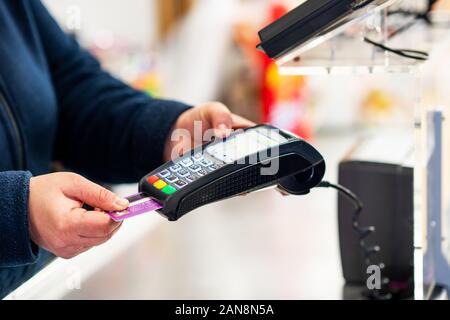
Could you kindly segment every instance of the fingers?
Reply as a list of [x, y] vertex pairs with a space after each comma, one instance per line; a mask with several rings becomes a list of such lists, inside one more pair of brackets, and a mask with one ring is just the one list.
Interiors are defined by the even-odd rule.
[[224, 105], [220, 103], [210, 103], [207, 107], [205, 116], [206, 120], [210, 123], [215, 132], [216, 137], [221, 138], [225, 138], [230, 134], [233, 127], [233, 123], [232, 114], [228, 108]]
[[79, 246], [70, 246], [65, 248], [58, 253], [57, 256], [64, 259], [71, 259], [91, 249], [92, 247], [77, 245]]
[[120, 223], [110, 234], [105, 237], [88, 237], [80, 236], [79, 240], [79, 244], [84, 247], [86, 248], [90, 248], [102, 245], [108, 241], [117, 233], [120, 228], [122, 224]]
[[91, 211], [85, 211], [79, 210], [72, 212], [73, 218], [74, 230], [78, 236], [89, 238], [110, 238], [114, 233], [122, 224], [113, 220], [107, 215], [101, 212]]
[[253, 122], [238, 115], [234, 114], [232, 114], [233, 129], [241, 129], [255, 126], [256, 124]]
[[96, 238], [86, 237], [80, 237], [79, 239], [79, 243], [82, 247], [86, 248], [90, 248], [94, 247], [99, 246], [105, 243], [111, 239], [117, 231], [114, 231], [112, 234], [107, 237]]
[[62, 187], [62, 191], [69, 197], [74, 198], [79, 201], [87, 204], [93, 207], [99, 208], [105, 211], [118, 211], [126, 209], [129, 204], [128, 200], [120, 198], [112, 192], [78, 175], [73, 174], [71, 181]]
[[119, 228], [121, 224], [114, 221], [102, 211], [88, 211], [81, 208], [82, 202], [103, 210], [124, 210], [128, 205], [128, 201], [122, 201], [113, 193], [93, 183], [78, 175], [71, 173], [56, 173], [34, 178], [30, 181], [29, 209], [30, 231], [35, 243], [62, 258], [71, 258], [85, 251], [94, 246], [100, 245], [110, 239]]
[[220, 103], [210, 103], [207, 108], [206, 118], [215, 130], [216, 137], [220, 138], [224, 138], [230, 135], [232, 129], [241, 129], [250, 127], [256, 124], [236, 114], [232, 114], [228, 108], [224, 105]]
[[83, 211], [82, 209], [72, 210], [66, 229], [63, 244], [63, 245], [53, 252], [58, 256], [67, 259], [69, 259], [87, 251], [93, 247], [101, 245], [109, 241], [120, 228], [122, 223], [115, 222], [103, 213], [93, 211], [89, 212]]

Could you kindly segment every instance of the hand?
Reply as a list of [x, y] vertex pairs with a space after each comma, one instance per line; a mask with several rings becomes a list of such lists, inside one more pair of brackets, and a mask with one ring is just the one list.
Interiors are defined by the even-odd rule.
[[70, 173], [55, 173], [31, 178], [30, 182], [29, 201], [28, 208], [30, 236], [33, 242], [60, 257], [68, 259], [76, 256], [92, 247], [102, 244], [111, 238], [118, 230], [121, 224], [113, 221], [108, 215], [99, 211], [87, 211], [82, 208], [84, 203], [106, 211], [117, 211], [126, 209], [130, 203], [125, 199], [121, 199], [113, 193], [102, 187], [93, 183], [78, 175]]
[[[192, 149], [208, 141], [213, 137], [204, 134], [210, 131], [216, 137], [221, 138], [225, 138], [231, 133], [232, 129], [240, 129], [250, 127], [256, 124], [244, 118], [230, 112], [226, 106], [217, 102], [211, 102], [191, 109], [181, 114], [169, 135], [166, 145], [164, 157], [166, 161], [170, 161], [172, 157], [179, 156]], [[200, 132], [196, 132], [195, 122], [202, 125]], [[184, 135], [182, 137], [176, 132], [180, 132]]]

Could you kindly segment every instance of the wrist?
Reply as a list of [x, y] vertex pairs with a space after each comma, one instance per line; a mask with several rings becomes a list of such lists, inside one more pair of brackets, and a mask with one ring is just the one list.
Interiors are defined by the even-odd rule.
[[28, 203], [28, 230], [30, 241], [33, 244], [38, 244], [37, 233], [35, 226], [35, 215], [34, 215], [36, 208], [35, 209], [33, 198], [34, 200], [35, 185], [36, 179], [35, 177], [31, 177], [29, 181]]

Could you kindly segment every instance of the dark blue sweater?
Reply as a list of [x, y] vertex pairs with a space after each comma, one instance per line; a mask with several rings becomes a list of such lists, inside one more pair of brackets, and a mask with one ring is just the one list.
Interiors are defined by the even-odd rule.
[[134, 182], [162, 163], [164, 142], [177, 117], [189, 107], [176, 102], [152, 99], [140, 92], [134, 90], [103, 71], [96, 60], [60, 29], [39, 0], [1, 0], [0, 5], [0, 268], [12, 268], [36, 262], [39, 251], [29, 239], [27, 213], [29, 180], [31, 176], [48, 173], [53, 160], [61, 162], [69, 169], [101, 182], [114, 183]]

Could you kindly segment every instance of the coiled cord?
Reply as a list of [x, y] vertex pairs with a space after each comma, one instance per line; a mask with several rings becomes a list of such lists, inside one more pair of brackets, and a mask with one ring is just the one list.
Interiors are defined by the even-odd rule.
[[[356, 233], [358, 234], [359, 244], [362, 250], [365, 264], [367, 268], [373, 265], [371, 258], [380, 251], [380, 246], [376, 245], [372, 246], [366, 246], [365, 240], [376, 231], [374, 226], [364, 227], [360, 225], [360, 218], [364, 207], [362, 201], [351, 191], [343, 186], [324, 181], [318, 185], [318, 188], [333, 188], [343, 195], [353, 203], [355, 208], [352, 218], [352, 226]], [[368, 290], [367, 295], [366, 293], [367, 298], [375, 300], [388, 300], [392, 299], [392, 295], [389, 291], [389, 284], [390, 280], [383, 276], [381, 280], [382, 281], [380, 289]], [[378, 265], [381, 271], [385, 269], [385, 265], [381, 261]]]

